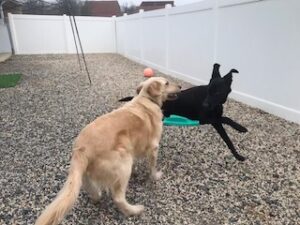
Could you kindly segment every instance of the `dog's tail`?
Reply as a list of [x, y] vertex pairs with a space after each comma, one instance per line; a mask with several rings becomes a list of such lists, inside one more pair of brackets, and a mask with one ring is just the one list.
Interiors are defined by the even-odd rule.
[[82, 183], [82, 176], [86, 169], [88, 164], [88, 161], [82, 150], [85, 150], [80, 148], [81, 149], [75, 149], [72, 156], [70, 169], [68, 177], [62, 189], [57, 196], [53, 202], [47, 207], [36, 221], [35, 225], [55, 225], [59, 223], [63, 218], [66, 213], [71, 209], [75, 202], [78, 197]]
[[124, 97], [124, 98], [117, 100], [120, 102], [125, 102], [130, 101], [135, 97], [131, 96], [127, 96], [129, 97]]

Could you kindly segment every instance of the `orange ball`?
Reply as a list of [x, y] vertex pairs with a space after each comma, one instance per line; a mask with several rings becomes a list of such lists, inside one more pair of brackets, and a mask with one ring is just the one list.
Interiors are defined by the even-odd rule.
[[150, 77], [154, 76], [154, 72], [151, 68], [147, 68], [145, 69], [144, 70], [144, 77]]

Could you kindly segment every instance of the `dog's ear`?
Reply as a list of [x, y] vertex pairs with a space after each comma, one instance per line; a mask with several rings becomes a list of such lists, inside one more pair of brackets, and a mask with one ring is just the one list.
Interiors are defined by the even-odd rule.
[[235, 73], [239, 73], [239, 71], [235, 69], [231, 69], [224, 77], [231, 76], [232, 78], [232, 74]]
[[220, 65], [221, 64], [215, 63], [213, 67], [212, 76], [212, 78], [210, 79], [220, 78], [221, 76], [219, 71]]
[[239, 71], [235, 69], [231, 69], [229, 73], [231, 74], [234, 73], [239, 73]]
[[228, 74], [227, 74], [223, 77], [225, 81], [228, 85], [231, 85], [232, 81], [232, 74], [235, 73], [239, 73], [239, 71], [235, 69], [231, 69]]
[[153, 97], [157, 97], [161, 95], [161, 83], [157, 81], [152, 82], [149, 86], [148, 85], [147, 91], [149, 95]]

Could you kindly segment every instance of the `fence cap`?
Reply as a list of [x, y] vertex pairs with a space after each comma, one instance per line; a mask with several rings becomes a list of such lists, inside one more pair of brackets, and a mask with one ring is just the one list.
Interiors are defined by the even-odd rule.
[[171, 8], [172, 8], [172, 5], [170, 4], [166, 4], [165, 7], [166, 9]]

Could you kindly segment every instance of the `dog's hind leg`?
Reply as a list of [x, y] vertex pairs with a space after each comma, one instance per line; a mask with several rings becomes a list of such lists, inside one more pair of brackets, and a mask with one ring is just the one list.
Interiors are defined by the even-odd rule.
[[98, 202], [100, 200], [101, 196], [101, 190], [99, 186], [94, 182], [86, 175], [84, 176], [83, 177], [83, 188], [89, 195], [94, 202]]
[[161, 171], [157, 171], [157, 163], [158, 151], [158, 147], [155, 147], [149, 151], [148, 159], [149, 161], [150, 171], [150, 175], [153, 180], [158, 180], [162, 177], [163, 173]]
[[221, 123], [213, 123], [212, 125], [216, 130], [225, 142], [228, 147], [231, 151], [235, 158], [240, 161], [244, 161], [246, 159], [238, 153], [235, 148], [233, 144], [227, 134]]
[[244, 132], [243, 133], [248, 131], [247, 128], [244, 127], [231, 119], [227, 117], [222, 117], [222, 121], [221, 119], [222, 123], [223, 123], [230, 126], [240, 132]]
[[137, 215], [142, 213], [144, 209], [144, 205], [132, 205], [127, 202], [126, 197], [126, 192], [132, 169], [132, 167], [133, 161], [131, 157], [127, 157], [126, 159], [122, 160], [120, 167], [122, 167], [117, 171], [118, 173], [118, 177], [116, 181], [112, 184], [110, 188], [114, 202], [123, 214], [127, 216], [133, 215]]

